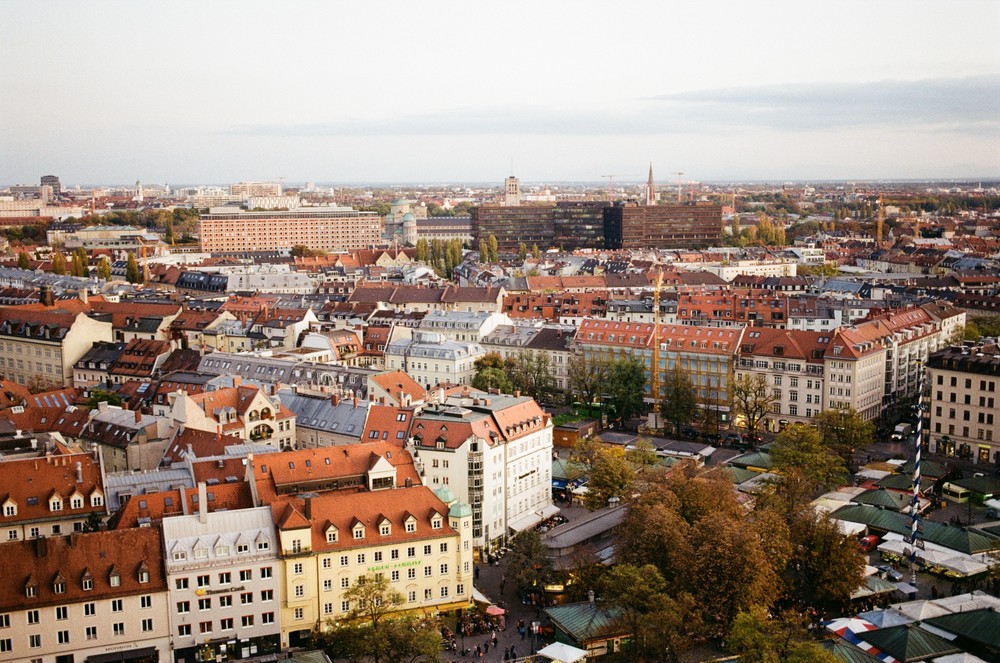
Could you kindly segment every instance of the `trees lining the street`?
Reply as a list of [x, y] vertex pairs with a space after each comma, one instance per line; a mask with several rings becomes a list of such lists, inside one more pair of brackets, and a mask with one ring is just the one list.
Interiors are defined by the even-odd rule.
[[771, 412], [775, 399], [765, 376], [758, 374], [743, 374], [734, 379], [730, 385], [731, 403], [734, 419], [742, 424], [751, 440], [756, 436], [761, 421]]
[[688, 424], [694, 419], [698, 411], [697, 392], [693, 384], [689, 373], [675, 368], [667, 373], [665, 385], [665, 398], [660, 404], [660, 412], [664, 419], [673, 425], [674, 433], [679, 433], [681, 426]]

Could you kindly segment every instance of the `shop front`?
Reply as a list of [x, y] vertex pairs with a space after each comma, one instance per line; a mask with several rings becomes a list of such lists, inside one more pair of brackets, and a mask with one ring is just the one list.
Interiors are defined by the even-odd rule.
[[174, 659], [176, 663], [201, 663], [231, 661], [280, 652], [280, 638], [278, 634], [274, 634], [245, 639], [235, 638], [221, 638], [209, 641], [199, 646], [175, 650]]

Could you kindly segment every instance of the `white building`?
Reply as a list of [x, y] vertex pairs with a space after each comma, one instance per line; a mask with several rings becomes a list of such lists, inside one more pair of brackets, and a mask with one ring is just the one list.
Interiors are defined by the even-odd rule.
[[[170, 625], [175, 661], [196, 661], [199, 651], [210, 646], [216, 657], [223, 656], [222, 660], [273, 653], [279, 650], [280, 637], [281, 573], [277, 542], [270, 507], [208, 512], [208, 486], [200, 483], [197, 504], [182, 504], [185, 515], [164, 518], [162, 524], [169, 603]], [[183, 501], [186, 491], [179, 491]]]
[[488, 549], [504, 542], [510, 534], [530, 527], [558, 512], [551, 499], [552, 420], [532, 398], [473, 393], [477, 396], [451, 397], [444, 406], [425, 408], [414, 420], [408, 446], [426, 485], [436, 489], [446, 485], [459, 500], [471, 506], [473, 515], [473, 540], [475, 547]]
[[486, 352], [479, 343], [449, 340], [437, 332], [414, 331], [412, 338], [404, 338], [389, 343], [385, 350], [386, 367], [389, 371], [400, 369], [426, 388], [443, 383], [466, 385], [470, 384], [475, 374], [474, 361]]

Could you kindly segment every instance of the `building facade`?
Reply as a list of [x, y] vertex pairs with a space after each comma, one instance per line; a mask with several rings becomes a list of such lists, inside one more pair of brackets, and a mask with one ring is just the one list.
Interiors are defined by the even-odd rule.
[[199, 228], [202, 251], [209, 252], [253, 251], [287, 249], [299, 245], [327, 251], [369, 248], [381, 242], [382, 220], [373, 212], [360, 212], [350, 208], [322, 207], [318, 208], [301, 208], [287, 212], [279, 211], [256, 212], [248, 211], [214, 211], [199, 218]]
[[929, 390], [929, 424], [925, 439], [930, 451], [971, 460], [975, 463], [1000, 465], [1000, 349], [996, 345], [982, 346], [953, 346], [931, 353], [926, 365], [926, 378]]

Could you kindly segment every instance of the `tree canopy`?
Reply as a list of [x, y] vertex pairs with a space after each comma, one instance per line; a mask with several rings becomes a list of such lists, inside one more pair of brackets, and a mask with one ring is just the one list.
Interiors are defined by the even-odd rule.
[[761, 422], [771, 411], [775, 399], [765, 376], [758, 374], [743, 374], [734, 379], [730, 386], [731, 403], [734, 420], [744, 427], [751, 439], [756, 435]]
[[688, 373], [680, 370], [672, 370], [667, 373], [665, 388], [665, 397], [660, 406], [660, 411], [665, 420], [673, 425], [674, 432], [678, 433], [681, 427], [691, 422], [697, 414], [698, 408], [696, 391]]

